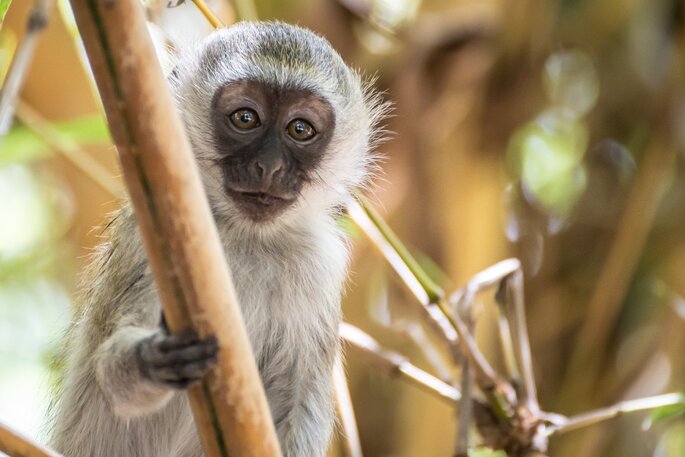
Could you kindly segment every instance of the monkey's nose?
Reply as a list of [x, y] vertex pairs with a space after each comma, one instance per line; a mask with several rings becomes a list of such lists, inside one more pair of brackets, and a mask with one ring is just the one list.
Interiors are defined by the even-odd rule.
[[271, 160], [259, 159], [255, 160], [253, 167], [256, 176], [262, 184], [262, 190], [267, 190], [270, 186], [277, 173], [282, 170], [284, 165], [283, 161], [280, 159]]

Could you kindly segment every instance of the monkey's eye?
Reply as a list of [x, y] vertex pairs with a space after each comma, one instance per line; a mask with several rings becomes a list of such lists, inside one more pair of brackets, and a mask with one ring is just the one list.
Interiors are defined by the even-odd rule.
[[252, 129], [261, 125], [258, 114], [254, 110], [247, 108], [243, 108], [236, 111], [229, 115], [231, 122], [235, 127], [239, 129], [244, 130]]
[[288, 124], [287, 129], [288, 133], [290, 137], [297, 141], [305, 141], [312, 138], [316, 133], [316, 132], [312, 125], [306, 121], [302, 119], [295, 119]]

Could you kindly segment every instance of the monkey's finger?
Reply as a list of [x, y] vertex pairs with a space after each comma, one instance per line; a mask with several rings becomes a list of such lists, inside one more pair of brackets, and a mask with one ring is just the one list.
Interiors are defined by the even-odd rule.
[[170, 365], [176, 365], [216, 356], [218, 349], [218, 343], [216, 338], [208, 338], [208, 339], [195, 344], [178, 348], [164, 352], [160, 352], [150, 361], [153, 366], [158, 367], [162, 367]]
[[199, 379], [216, 364], [217, 358], [214, 356], [206, 358], [194, 361], [194, 362], [158, 368], [153, 369], [153, 378], [163, 383], [174, 382], [178, 382], [183, 379]]
[[181, 347], [197, 343], [199, 339], [195, 331], [191, 329], [189, 329], [177, 334], [167, 335], [160, 339], [157, 346], [160, 351], [165, 352]]
[[187, 388], [191, 385], [200, 381], [199, 377], [198, 379], [185, 379], [177, 381], [169, 382], [165, 382], [164, 384], [169, 387], [173, 389], [182, 390]]

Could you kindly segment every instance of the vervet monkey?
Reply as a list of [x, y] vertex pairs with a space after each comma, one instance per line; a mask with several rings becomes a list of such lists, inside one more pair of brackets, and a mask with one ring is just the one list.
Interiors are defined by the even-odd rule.
[[[336, 220], [354, 190], [364, 185], [374, 164], [372, 149], [377, 138], [377, 124], [386, 107], [380, 99], [322, 38], [305, 29], [281, 23], [242, 23], [216, 31], [196, 46], [182, 52], [169, 80], [198, 162], [212, 211], [228, 258], [244, 319], [285, 457], [324, 457], [333, 429], [332, 369], [339, 350], [340, 300], [348, 262], [346, 240]], [[169, 335], [162, 324], [161, 307], [131, 208], [125, 205], [107, 229], [109, 241], [99, 247], [84, 278], [81, 293], [83, 303], [68, 332], [65, 354], [66, 369], [52, 417], [52, 445], [67, 457], [199, 457], [203, 454], [184, 387], [198, 380], [216, 363], [216, 339], [199, 340], [193, 333]]]

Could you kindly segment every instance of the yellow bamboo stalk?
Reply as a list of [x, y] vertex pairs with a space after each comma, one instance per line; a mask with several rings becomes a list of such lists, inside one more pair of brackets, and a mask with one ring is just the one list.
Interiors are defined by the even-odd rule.
[[4, 453], [11, 457], [62, 457], [58, 453], [36, 443], [19, 433], [0, 423], [0, 453]]
[[97, 0], [71, 0], [72, 6], [122, 163], [122, 167], [169, 327], [174, 332], [192, 326], [201, 337], [216, 336], [220, 347], [217, 365], [202, 384], [189, 389], [189, 396], [205, 453], [209, 457], [275, 457], [281, 455], [273, 424], [242, 318], [223, 251], [185, 131], [168, 90], [146, 27], [144, 12], [138, 0], [101, 1]]

